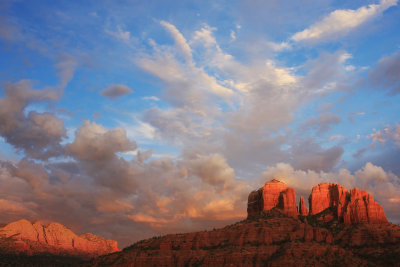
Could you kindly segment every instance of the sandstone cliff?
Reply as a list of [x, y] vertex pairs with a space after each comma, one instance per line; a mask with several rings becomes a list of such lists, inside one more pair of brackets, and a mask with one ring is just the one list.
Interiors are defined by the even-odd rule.
[[119, 251], [116, 240], [109, 240], [90, 234], [86, 234], [78, 236], [65, 226], [55, 222], [52, 222], [47, 225], [43, 225], [39, 222], [32, 223], [23, 219], [18, 221], [10, 223], [0, 229], [0, 253], [15, 253], [17, 252], [31, 255], [39, 253], [49, 253], [59, 255], [73, 255], [91, 257]]
[[388, 223], [383, 208], [374, 200], [372, 196], [365, 191], [360, 191], [357, 187], [349, 191], [345, 188], [338, 184], [332, 184], [323, 183], [313, 187], [312, 192], [309, 198], [310, 210], [310, 214], [313, 215], [320, 213], [329, 208], [334, 211], [333, 217], [337, 217], [338, 220], [347, 224], [364, 223], [377, 224]]
[[251, 192], [248, 198], [248, 206], [247, 210], [249, 216], [251, 216], [261, 212], [270, 210], [276, 207], [278, 208], [285, 214], [292, 217], [297, 218], [298, 215], [294, 190], [282, 182], [276, 179], [274, 179], [264, 184], [263, 187], [255, 191]]
[[223, 266], [398, 266], [400, 258], [400, 227], [392, 224], [381, 225], [359, 224], [353, 227], [344, 227], [340, 225], [325, 227], [314, 225], [311, 221], [318, 221], [318, 215], [309, 216], [310, 223], [285, 215], [277, 207], [270, 210], [262, 212], [238, 223], [217, 230], [180, 234], [174, 234], [142, 240], [120, 252], [102, 256], [93, 260], [85, 266]]

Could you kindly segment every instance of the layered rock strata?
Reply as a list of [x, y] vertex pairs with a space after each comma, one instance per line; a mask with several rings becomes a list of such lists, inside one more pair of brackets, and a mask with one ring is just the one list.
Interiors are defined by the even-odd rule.
[[357, 187], [349, 191], [345, 188], [338, 184], [330, 183], [323, 183], [313, 187], [311, 195], [309, 197], [310, 211], [310, 215], [315, 215], [329, 208], [333, 210], [338, 220], [347, 224], [364, 223], [379, 224], [388, 222], [385, 215], [383, 208], [374, 200], [372, 196], [365, 191], [360, 191]]
[[248, 217], [259, 213], [263, 211], [268, 211], [274, 208], [278, 208], [285, 214], [292, 217], [297, 218], [298, 214], [297, 210], [295, 194], [294, 190], [282, 182], [276, 179], [274, 179], [264, 184], [266, 185], [257, 190], [250, 193], [248, 199]]

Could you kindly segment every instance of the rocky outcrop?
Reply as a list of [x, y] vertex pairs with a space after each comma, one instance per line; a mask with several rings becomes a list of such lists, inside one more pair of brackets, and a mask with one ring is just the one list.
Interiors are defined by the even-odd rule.
[[385, 215], [383, 208], [376, 202], [372, 196], [365, 191], [361, 191], [357, 188], [355, 188], [350, 191], [348, 202], [346, 207], [343, 213], [343, 220], [345, 224], [365, 223], [374, 224], [389, 223]]
[[268, 211], [274, 208], [278, 208], [285, 214], [292, 217], [297, 218], [298, 215], [294, 190], [282, 182], [276, 179], [273, 179], [265, 184], [263, 187], [257, 190], [250, 193], [248, 199], [248, 209], [247, 207], [248, 217], [259, 213], [263, 211]]
[[[400, 226], [389, 224], [374, 224], [374, 222], [382, 222], [384, 216], [383, 209], [364, 191], [354, 189], [349, 192], [342, 186], [335, 184], [321, 184], [313, 188], [310, 198], [310, 212], [306, 209], [303, 197], [300, 198], [299, 213], [303, 216], [297, 216], [294, 190], [283, 183], [275, 179], [268, 182], [261, 188], [250, 193], [248, 199], [248, 219], [217, 230], [163, 236], [140, 241], [120, 252], [100, 257], [91, 261], [87, 266], [252, 266], [399, 266], [400, 258]], [[344, 224], [338, 220], [338, 215], [343, 219]]]
[[7, 242], [6, 251], [2, 251], [3, 253], [11, 251], [24, 253], [30, 255], [38, 253], [48, 252], [52, 254], [62, 254], [88, 256], [88, 257], [101, 255], [118, 251], [117, 242], [113, 240], [108, 240], [92, 234], [86, 234], [78, 236], [65, 226], [55, 222], [52, 222], [47, 225], [43, 225], [39, 222], [32, 223], [24, 219], [10, 223], [0, 229], [0, 244]]
[[[380, 225], [360, 224], [346, 228], [325, 228], [314, 226], [286, 216], [275, 208], [229, 226], [211, 231], [206, 231], [181, 234], [174, 234], [142, 240], [120, 252], [100, 257], [93, 260], [86, 266], [227, 266], [337, 266], [392, 266], [397, 259], [392, 257], [390, 263], [381, 262], [386, 256], [399, 251], [400, 233], [400, 226], [388, 224]], [[363, 250], [366, 245], [370, 246], [370, 250]], [[372, 257], [376, 257], [376, 261], [370, 262]]]
[[299, 205], [299, 211], [298, 211], [301, 216], [307, 216], [309, 212], [305, 205], [305, 202], [303, 197], [301, 195]]
[[318, 214], [326, 209], [331, 207], [335, 207], [338, 216], [340, 217], [343, 209], [347, 201], [347, 197], [348, 193], [347, 189], [338, 184], [330, 183], [322, 183], [312, 188], [312, 192], [309, 197], [309, 201], [310, 215]]
[[334, 212], [334, 216], [341, 222], [348, 224], [362, 223], [379, 224], [388, 222], [385, 215], [383, 208], [374, 200], [372, 196], [365, 191], [361, 191], [356, 188], [351, 190], [350, 192], [345, 188], [338, 184], [329, 183], [323, 183], [313, 187], [312, 192], [309, 198], [310, 208], [310, 215], [315, 215], [329, 208]]

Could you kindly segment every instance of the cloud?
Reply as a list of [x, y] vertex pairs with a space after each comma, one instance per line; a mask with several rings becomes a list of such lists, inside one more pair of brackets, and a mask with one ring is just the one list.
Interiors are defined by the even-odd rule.
[[292, 154], [294, 166], [298, 169], [304, 170], [325, 171], [330, 171], [339, 161], [345, 150], [340, 146], [335, 146], [325, 149], [323, 149], [320, 145], [316, 143], [311, 139], [305, 140], [292, 145], [291, 154]]
[[361, 26], [367, 22], [372, 20], [383, 13], [384, 11], [392, 6], [397, 5], [397, 0], [381, 0], [379, 4], [372, 4], [367, 6], [363, 6], [355, 10], [348, 9], [344, 10], [336, 10], [331, 13], [312, 25], [308, 29], [295, 33], [290, 39], [296, 42], [302, 42], [306, 41], [311, 42], [320, 42], [335, 39], [338, 37], [345, 35]]
[[400, 125], [395, 125], [397, 126], [391, 126], [387, 127], [383, 130], [377, 131], [373, 133], [371, 133], [369, 137], [371, 138], [373, 143], [378, 142], [380, 142], [383, 146], [388, 141], [394, 142], [394, 144], [400, 147]]
[[386, 91], [389, 91], [390, 94], [393, 95], [400, 93], [400, 53], [398, 52], [389, 56], [381, 58], [378, 63], [373, 70], [370, 71], [368, 76], [371, 83], [374, 88]]
[[121, 40], [126, 43], [128, 43], [130, 41], [131, 37], [131, 35], [129, 31], [126, 31], [122, 30], [121, 26], [119, 24], [116, 31], [112, 31], [107, 29], [104, 31], [111, 36], [115, 37], [117, 39]]
[[217, 154], [207, 155], [201, 154], [191, 155], [175, 162], [167, 158], [141, 160], [128, 162], [121, 158], [115, 158], [100, 163], [92, 161], [75, 161], [39, 164], [31, 161], [24, 160], [14, 166], [4, 163], [0, 163], [0, 188], [7, 190], [7, 195], [0, 191], [0, 203], [12, 203], [7, 212], [0, 214], [2, 222], [18, 216], [33, 219], [56, 221], [66, 224], [78, 233], [88, 231], [121, 241], [123, 246], [129, 245], [136, 240], [162, 233], [171, 233], [179, 231], [190, 231], [219, 226], [245, 217], [247, 195], [250, 190], [248, 183], [237, 181], [233, 170], [222, 156]]
[[234, 181], [235, 175], [234, 171], [227, 163], [225, 159], [219, 154], [207, 155], [209, 156], [201, 155], [192, 155], [186, 163], [191, 173], [197, 176], [205, 182], [213, 186], [222, 187], [222, 189], [227, 189], [231, 187]]
[[137, 146], [135, 142], [129, 140], [126, 136], [126, 131], [122, 128], [118, 127], [112, 130], [107, 130], [101, 125], [94, 123], [96, 122], [91, 123], [88, 121], [84, 121], [84, 124], [78, 130], [74, 142], [67, 145], [67, 151], [77, 159], [83, 161], [101, 161], [108, 160], [115, 156], [115, 153], [128, 151], [136, 149]]
[[14, 84], [10, 83], [5, 84], [4, 89], [5, 97], [0, 99], [0, 135], [4, 137], [8, 143], [12, 144], [16, 148], [23, 151], [29, 157], [40, 159], [46, 159], [63, 155], [63, 149], [60, 143], [62, 138], [66, 137], [66, 131], [64, 127], [63, 122], [51, 113], [38, 113], [34, 111], [30, 111], [26, 116], [24, 112], [26, 107], [32, 102], [44, 102], [56, 100], [58, 97], [58, 92], [51, 89], [33, 90], [29, 81], [23, 80]]
[[120, 84], [115, 84], [110, 87], [105, 89], [100, 92], [101, 95], [111, 99], [113, 99], [129, 94], [133, 92], [130, 88], [124, 85]]
[[329, 142], [330, 141], [341, 139], [343, 138], [343, 135], [339, 134], [337, 135], [333, 135], [328, 138]]
[[332, 113], [323, 113], [316, 116], [318, 117], [313, 117], [304, 122], [300, 127], [305, 130], [305, 129], [310, 128], [317, 131], [317, 135], [321, 134], [331, 129], [330, 125], [334, 124], [338, 124], [342, 121], [340, 116]]
[[154, 96], [146, 96], [141, 98], [144, 100], [149, 100], [156, 101], [160, 101], [160, 99], [158, 97]]
[[63, 55], [58, 56], [56, 66], [57, 71], [60, 78], [60, 83], [59, 88], [64, 89], [67, 85], [72, 79], [76, 68], [78, 64], [75, 58], [70, 55], [66, 54], [61, 54]]
[[303, 68], [307, 71], [307, 75], [301, 77], [301, 82], [304, 87], [309, 89], [310, 93], [322, 95], [338, 90], [349, 90], [356, 79], [352, 71], [348, 71], [347, 61], [352, 58], [352, 55], [343, 50], [339, 50], [333, 53], [322, 52], [317, 58], [309, 60], [304, 64]]
[[191, 66], [193, 65], [193, 61], [191, 49], [187, 42], [185, 38], [179, 31], [176, 27], [168, 22], [164, 21], [161, 21], [160, 24], [170, 33], [174, 40], [179, 52], [180, 52], [183, 57], [188, 65]]

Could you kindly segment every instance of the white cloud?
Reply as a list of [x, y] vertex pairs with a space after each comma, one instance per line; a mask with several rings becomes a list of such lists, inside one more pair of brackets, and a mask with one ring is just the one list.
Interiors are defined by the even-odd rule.
[[176, 45], [188, 64], [191, 66], [193, 65], [192, 58], [192, 54], [191, 49], [187, 42], [185, 38], [179, 31], [175, 26], [165, 21], [160, 21], [161, 25], [169, 32], [175, 41]]
[[363, 6], [355, 10], [345, 9], [347, 10], [335, 10], [321, 20], [315, 23], [308, 28], [300, 32], [295, 33], [291, 38], [295, 42], [307, 41], [318, 42], [336, 38], [346, 34], [367, 22], [372, 20], [384, 12], [388, 8], [397, 4], [397, 0], [381, 0], [379, 4], [372, 4], [367, 6]]

